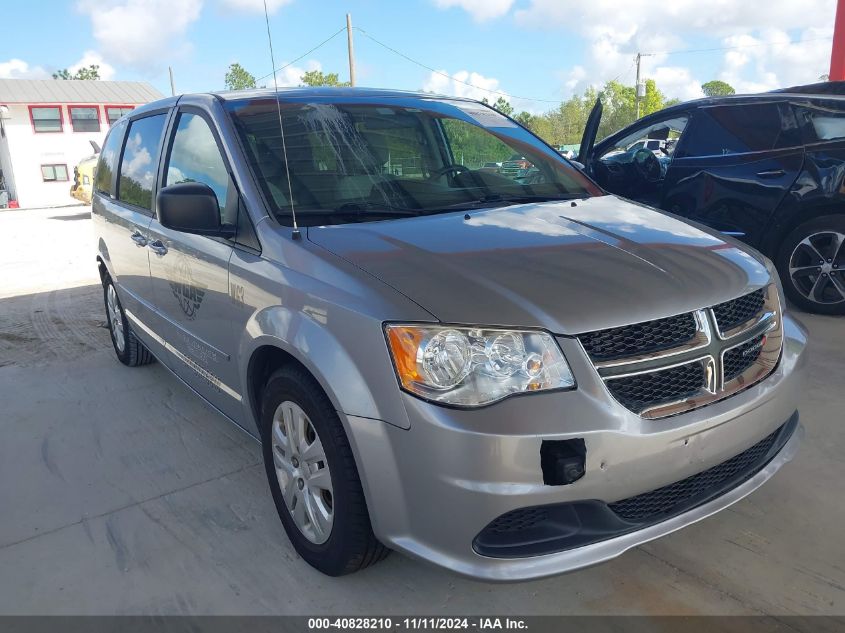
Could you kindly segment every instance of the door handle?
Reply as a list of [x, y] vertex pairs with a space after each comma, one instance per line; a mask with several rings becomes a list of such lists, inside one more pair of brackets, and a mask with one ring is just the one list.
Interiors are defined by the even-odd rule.
[[148, 243], [147, 244], [148, 247], [159, 256], [163, 256], [167, 254], [168, 250], [166, 246], [162, 242], [162, 241], [158, 239]]
[[130, 237], [135, 244], [139, 247], [143, 247], [147, 245], [147, 241], [146, 237], [142, 235], [138, 230], [132, 233]]
[[785, 170], [781, 169], [774, 169], [770, 170], [766, 170], [755, 173], [757, 177], [765, 179], [772, 179], [781, 177], [786, 174]]

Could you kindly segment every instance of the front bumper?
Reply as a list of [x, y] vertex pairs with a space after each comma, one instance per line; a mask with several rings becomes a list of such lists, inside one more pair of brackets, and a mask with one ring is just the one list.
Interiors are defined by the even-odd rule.
[[[410, 421], [409, 431], [368, 418], [345, 417], [376, 535], [388, 546], [470, 577], [496, 581], [526, 580], [558, 574], [603, 562], [637, 546], [705, 518], [743, 498], [765, 482], [795, 454], [803, 431], [799, 426], [760, 470], [718, 495], [669, 518], [577, 547], [539, 555], [500, 557], [480, 554], [473, 546], [474, 539], [495, 519], [515, 509], [587, 501], [609, 504], [655, 490], [705, 471], [742, 453], [778, 429], [793, 416], [803, 386], [806, 334], [798, 323], [785, 314], [783, 355], [772, 375], [731, 398], [672, 418], [644, 420], [615, 402], [575, 341], [564, 339], [560, 342], [579, 383], [576, 391], [515, 397], [479, 410], [449, 410], [406, 395], [405, 405]], [[540, 464], [540, 446], [544, 440], [583, 439], [586, 447], [585, 476], [568, 485], [544, 485]]]

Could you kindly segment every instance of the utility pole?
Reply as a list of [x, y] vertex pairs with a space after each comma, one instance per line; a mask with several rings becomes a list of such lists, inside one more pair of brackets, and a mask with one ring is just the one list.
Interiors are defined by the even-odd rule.
[[172, 67], [168, 66], [170, 82], [172, 96], [175, 96], [175, 89], [174, 78], [173, 74]]
[[347, 27], [348, 45], [349, 73], [351, 86], [355, 87], [355, 70], [354, 51], [352, 29], [351, 14], [347, 13], [346, 18]]
[[641, 63], [642, 57], [650, 56], [653, 54], [644, 54], [638, 52], [636, 58], [636, 82], [635, 91], [636, 113], [636, 119], [640, 119], [640, 99], [646, 96], [645, 87], [641, 82]]

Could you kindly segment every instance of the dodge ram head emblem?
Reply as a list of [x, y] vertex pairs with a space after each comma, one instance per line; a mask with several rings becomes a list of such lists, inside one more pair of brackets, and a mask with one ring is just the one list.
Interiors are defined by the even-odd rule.
[[177, 262], [173, 269], [173, 276], [170, 281], [170, 286], [173, 294], [182, 310], [189, 320], [193, 320], [196, 316], [205, 295], [206, 287], [200, 284], [193, 279], [189, 260], [182, 256]]

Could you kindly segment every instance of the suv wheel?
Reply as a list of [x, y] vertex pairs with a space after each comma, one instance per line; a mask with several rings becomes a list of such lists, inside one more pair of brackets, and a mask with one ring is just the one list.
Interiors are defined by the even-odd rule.
[[347, 437], [335, 410], [317, 383], [303, 368], [288, 365], [272, 374], [263, 392], [261, 422], [262, 448], [268, 480], [279, 516], [289, 538], [299, 555], [315, 568], [328, 575], [337, 576], [357, 571], [383, 559], [390, 552], [376, 538], [373, 533], [358, 473]]
[[789, 299], [801, 308], [809, 312], [832, 315], [845, 315], [845, 216], [824, 216], [802, 224], [788, 235], [782, 245], [778, 255], [777, 265], [785, 291]]
[[116, 289], [110, 278], [104, 283], [104, 299], [110, 334], [114, 349], [118, 359], [125, 365], [132, 367], [147, 364], [154, 360], [153, 356], [136, 337], [129, 324], [117, 294]]

